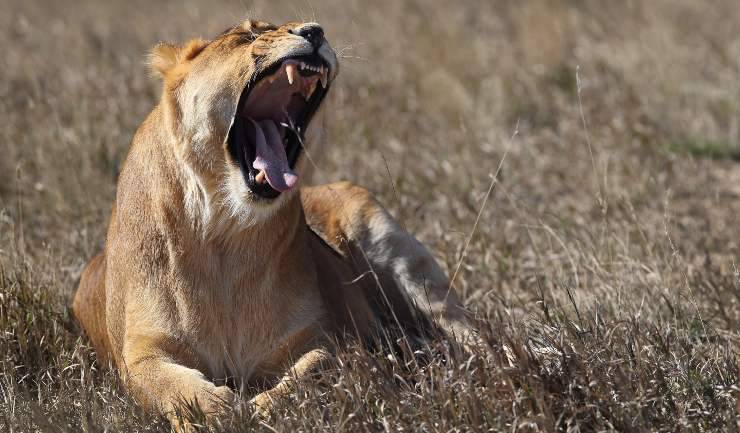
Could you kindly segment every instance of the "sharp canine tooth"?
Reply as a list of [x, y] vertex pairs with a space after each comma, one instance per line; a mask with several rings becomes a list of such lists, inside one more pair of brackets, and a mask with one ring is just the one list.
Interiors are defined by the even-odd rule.
[[291, 63], [286, 66], [286, 72], [288, 80], [291, 85], [294, 83], [295, 79], [297, 73], [295, 64]]
[[311, 80], [307, 90], [306, 95], [304, 95], [306, 100], [308, 101], [314, 92], [316, 88], [317, 81], [315, 80]]
[[328, 82], [328, 72], [327, 68], [323, 68], [322, 66], [321, 71], [321, 75], [320, 79], [321, 83], [323, 89], [326, 89]]

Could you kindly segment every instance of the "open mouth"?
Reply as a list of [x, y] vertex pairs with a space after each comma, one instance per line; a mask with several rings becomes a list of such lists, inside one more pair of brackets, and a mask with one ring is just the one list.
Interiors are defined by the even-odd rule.
[[287, 58], [268, 68], [251, 81], [242, 93], [237, 108], [237, 112], [228, 139], [228, 148], [231, 155], [238, 163], [247, 186], [256, 195], [263, 198], [276, 198], [282, 192], [292, 189], [298, 183], [298, 175], [294, 170], [301, 152], [305, 131], [328, 89], [329, 66], [317, 55]]

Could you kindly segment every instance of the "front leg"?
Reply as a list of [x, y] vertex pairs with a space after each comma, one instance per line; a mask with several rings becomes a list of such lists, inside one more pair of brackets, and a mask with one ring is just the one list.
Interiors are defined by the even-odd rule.
[[267, 416], [277, 402], [291, 394], [294, 390], [297, 383], [302, 380], [307, 378], [319, 371], [325, 363], [329, 360], [330, 356], [329, 352], [322, 348], [318, 348], [310, 351], [302, 355], [274, 387], [255, 396], [250, 402], [258, 413], [263, 417]]
[[467, 315], [447, 277], [430, 252], [413, 236], [401, 227], [393, 218], [371, 195], [367, 190], [347, 182], [340, 182], [331, 184], [301, 189], [301, 196], [307, 220], [311, 228], [338, 252], [353, 262], [358, 270], [358, 275], [372, 275], [381, 302], [389, 304], [394, 311], [403, 303], [412, 308], [412, 315], [421, 315], [423, 319], [436, 323], [449, 336], [464, 344], [473, 343], [476, 337]]
[[189, 431], [188, 425], [181, 422], [182, 410], [191, 404], [197, 404], [207, 418], [215, 418], [223, 415], [234, 404], [235, 394], [227, 386], [217, 386], [196, 369], [192, 368], [196, 363], [186, 355], [189, 351], [185, 348], [173, 342], [174, 340], [166, 336], [154, 337], [150, 335], [131, 335], [125, 343], [123, 358], [126, 373], [124, 378], [137, 399], [147, 408], [161, 412], [170, 420], [176, 431]]

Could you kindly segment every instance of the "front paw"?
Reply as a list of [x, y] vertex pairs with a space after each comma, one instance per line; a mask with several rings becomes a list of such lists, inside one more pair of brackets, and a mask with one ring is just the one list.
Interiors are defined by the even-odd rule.
[[228, 416], [231, 409], [233, 408], [237, 398], [233, 391], [228, 386], [221, 386], [217, 387], [212, 387], [202, 391], [194, 402], [182, 404], [179, 409], [173, 412], [169, 416], [173, 433], [196, 433], [202, 431], [207, 431], [202, 427], [217, 422], [224, 422]]
[[209, 391], [206, 399], [201, 403], [201, 407], [204, 413], [209, 416], [222, 414], [227, 410], [233, 407], [237, 398], [234, 392], [227, 386], [218, 386]]

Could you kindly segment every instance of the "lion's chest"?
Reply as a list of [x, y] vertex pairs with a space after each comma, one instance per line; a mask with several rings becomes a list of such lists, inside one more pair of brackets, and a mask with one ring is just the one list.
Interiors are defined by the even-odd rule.
[[292, 266], [288, 273], [280, 263], [261, 266], [257, 269], [237, 263], [228, 263], [215, 270], [202, 270], [201, 275], [210, 275], [210, 278], [200, 279], [201, 289], [193, 289], [200, 301], [189, 314], [193, 319], [188, 333], [193, 340], [193, 346], [203, 366], [204, 373], [215, 379], [234, 378], [249, 380], [260, 364], [272, 358], [300, 333], [316, 325], [322, 318], [323, 312], [314, 268], [309, 263]]

